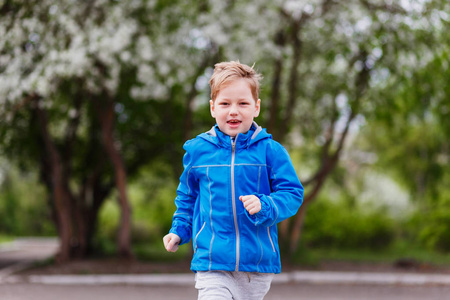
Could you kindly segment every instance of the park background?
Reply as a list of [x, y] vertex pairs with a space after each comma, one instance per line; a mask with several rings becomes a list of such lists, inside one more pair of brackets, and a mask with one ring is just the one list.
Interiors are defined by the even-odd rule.
[[288, 149], [305, 190], [305, 201], [298, 215], [279, 225], [279, 241], [287, 262], [313, 266], [323, 260], [340, 260], [443, 265], [450, 265], [450, 174], [449, 170], [450, 112], [450, 37], [447, 32], [450, 19], [450, 5], [447, 0], [253, 1], [238, 0], [160, 1], [9, 1], [0, 1], [0, 203], [0, 241], [7, 241], [19, 236], [58, 236], [61, 247], [56, 260], [61, 263], [79, 259], [117, 256], [145, 261], [182, 261], [190, 258], [191, 248], [184, 245], [177, 254], [165, 253], [161, 240], [170, 227], [178, 178], [182, 171], [183, 143], [215, 125], [209, 113], [209, 78], [216, 62], [235, 59], [252, 66], [264, 76], [261, 93], [262, 113], [256, 120]]

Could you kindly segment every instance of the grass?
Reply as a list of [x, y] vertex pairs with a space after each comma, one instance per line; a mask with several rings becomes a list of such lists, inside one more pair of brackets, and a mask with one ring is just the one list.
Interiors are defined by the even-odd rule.
[[10, 242], [14, 240], [14, 237], [9, 236], [0, 234], [0, 243], [5, 243]]
[[[411, 259], [420, 263], [433, 265], [450, 267], [450, 253], [441, 253], [400, 243], [398, 243], [385, 250], [363, 249], [325, 249], [321, 248], [317, 249], [301, 249], [296, 256], [298, 258], [293, 261], [303, 265], [316, 266], [322, 261], [341, 261], [375, 263], [388, 263], [392, 264], [400, 259]], [[303, 256], [303, 258], [299, 258], [299, 256]]]
[[185, 260], [189, 256], [191, 252], [191, 248], [187, 245], [180, 246], [177, 252], [173, 253], [167, 252], [163, 247], [162, 243], [153, 244], [147, 243], [149, 244], [141, 244], [133, 245], [133, 250], [137, 258], [142, 261], [149, 261], [168, 262], [172, 262]]
[[55, 258], [53, 257], [52, 257], [34, 262], [30, 268], [34, 269], [35, 268], [41, 268], [49, 266], [56, 264]]

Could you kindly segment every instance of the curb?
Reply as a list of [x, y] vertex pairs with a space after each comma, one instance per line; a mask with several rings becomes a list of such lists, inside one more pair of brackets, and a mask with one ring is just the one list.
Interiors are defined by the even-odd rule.
[[[450, 275], [446, 274], [428, 274], [392, 273], [374, 273], [352, 272], [332, 272], [310, 271], [296, 271], [276, 275], [273, 280], [272, 284], [297, 284], [301, 283], [318, 284], [351, 284], [392, 285], [405, 285], [409, 286], [432, 285], [441, 285], [450, 286]], [[50, 285], [112, 285], [117, 284], [181, 286], [190, 286], [194, 284], [195, 280], [195, 274], [149, 274], [145, 275], [32, 275], [24, 277], [22, 276], [10, 276], [4, 279], [3, 283], [9, 284], [18, 283], [26, 283]]]
[[280, 274], [277, 279], [272, 282], [287, 283], [291, 282], [300, 283], [331, 284], [364, 284], [387, 285], [426, 285], [430, 284], [437, 285], [450, 285], [450, 275], [446, 274], [402, 273], [382, 273], [360, 272], [342, 272], [320, 271], [296, 271], [289, 273], [283, 278], [283, 274]]

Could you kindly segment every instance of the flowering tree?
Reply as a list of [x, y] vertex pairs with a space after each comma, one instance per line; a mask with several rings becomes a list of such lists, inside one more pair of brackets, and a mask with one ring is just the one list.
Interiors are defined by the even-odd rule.
[[[47, 185], [61, 242], [59, 261], [87, 255], [91, 248], [98, 212], [105, 198], [113, 187], [117, 188], [121, 214], [118, 236], [118, 253], [123, 256], [130, 257], [130, 207], [127, 194], [127, 177], [130, 172], [136, 173], [140, 166], [153, 158], [147, 154], [152, 145], [138, 143], [150, 135], [137, 137], [142, 133], [138, 128], [148, 116], [156, 114], [150, 109], [160, 103], [183, 99], [189, 103], [196, 95], [195, 82], [213, 56], [194, 54], [197, 49], [189, 35], [190, 12], [197, 10], [181, 3], [162, 4], [156, 1], [130, 1], [122, 2], [100, 1], [78, 2], [69, 0], [56, 3], [52, 1], [8, 1], [1, 3], [2, 18], [0, 22], [0, 32], [4, 38], [0, 43], [0, 109], [2, 133], [1, 141], [4, 146], [4, 154], [40, 168], [42, 181]], [[124, 129], [128, 124], [136, 122], [135, 132], [130, 130], [125, 134], [117, 129], [117, 120]], [[148, 120], [147, 127], [163, 128], [162, 122]], [[187, 59], [193, 64], [198, 64], [199, 68], [183, 69]], [[147, 111], [140, 105], [139, 101], [148, 102]], [[187, 129], [191, 120], [185, 119]]]
[[419, 65], [425, 64], [432, 59], [435, 48], [442, 39], [432, 33], [442, 31], [449, 19], [448, 4], [444, 1], [385, 1], [355, 0], [342, 2], [330, 0], [311, 1], [261, 1], [257, 3], [242, 1], [210, 1], [211, 11], [203, 25], [199, 24], [203, 35], [218, 45], [226, 59], [239, 59], [247, 63], [256, 62], [257, 67], [265, 76], [262, 105], [266, 107], [265, 121], [270, 132], [281, 142], [301, 147], [302, 153], [302, 169], [299, 173], [306, 188], [304, 203], [296, 216], [284, 222], [280, 227], [282, 239], [292, 254], [297, 249], [307, 208], [321, 190], [328, 177], [338, 164], [350, 132], [364, 125], [366, 119], [380, 111], [384, 102], [376, 98], [380, 90], [390, 87], [388, 83], [395, 78], [406, 76]]

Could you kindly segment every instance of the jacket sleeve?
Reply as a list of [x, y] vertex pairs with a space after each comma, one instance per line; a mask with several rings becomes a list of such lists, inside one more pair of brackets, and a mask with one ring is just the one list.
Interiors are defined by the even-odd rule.
[[189, 142], [187, 142], [184, 147], [186, 152], [183, 158], [183, 162], [184, 170], [180, 178], [180, 182], [177, 189], [177, 196], [175, 199], [176, 210], [173, 216], [172, 226], [169, 232], [177, 235], [181, 238], [180, 245], [190, 242], [192, 234], [192, 223], [194, 206], [198, 193], [198, 182], [195, 177], [192, 170], [192, 157], [188, 150], [187, 146]]
[[269, 179], [271, 187], [271, 194], [254, 194], [261, 200], [261, 210], [257, 214], [251, 215], [247, 212], [246, 213], [249, 218], [255, 225], [268, 227], [276, 224], [296, 214], [303, 201], [303, 197], [304, 189], [298, 178], [288, 153], [282, 145], [278, 144], [269, 155], [268, 160], [270, 164], [271, 170], [269, 174]]

